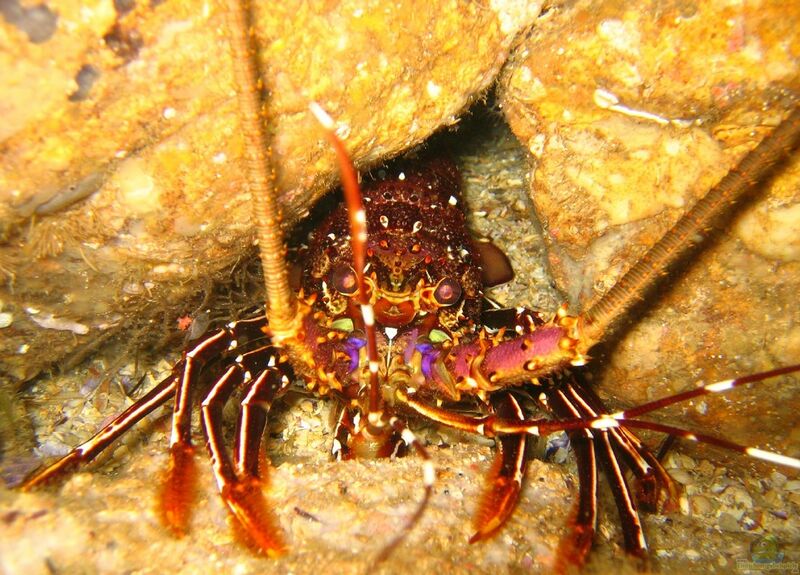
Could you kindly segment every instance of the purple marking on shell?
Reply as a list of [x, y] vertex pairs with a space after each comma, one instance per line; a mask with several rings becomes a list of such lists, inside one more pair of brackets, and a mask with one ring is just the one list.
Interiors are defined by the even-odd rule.
[[416, 350], [418, 350], [422, 356], [421, 368], [424, 376], [429, 379], [434, 379], [432, 366], [439, 356], [439, 350], [429, 343], [420, 343], [416, 345]]
[[345, 343], [345, 349], [350, 358], [349, 372], [351, 373], [356, 370], [360, 362], [360, 349], [366, 345], [366, 341], [367, 340], [355, 337], [349, 337]]

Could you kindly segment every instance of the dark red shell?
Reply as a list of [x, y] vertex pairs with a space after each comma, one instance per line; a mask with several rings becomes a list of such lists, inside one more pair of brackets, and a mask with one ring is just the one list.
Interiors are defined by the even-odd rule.
[[[482, 286], [480, 261], [467, 227], [460, 194], [461, 178], [456, 166], [447, 159], [436, 158], [411, 161], [402, 160], [376, 170], [362, 184], [362, 192], [367, 215], [368, 241], [367, 273], [376, 275], [379, 288], [399, 292], [415, 289], [420, 279], [433, 286], [446, 277], [458, 281], [462, 294], [454, 308], [463, 305], [460, 315], [476, 323], [481, 310]], [[304, 292], [321, 294], [320, 302], [326, 312], [335, 316], [347, 315], [331, 287], [331, 270], [338, 264], [353, 265], [347, 211], [341, 203], [311, 236], [302, 285]]]

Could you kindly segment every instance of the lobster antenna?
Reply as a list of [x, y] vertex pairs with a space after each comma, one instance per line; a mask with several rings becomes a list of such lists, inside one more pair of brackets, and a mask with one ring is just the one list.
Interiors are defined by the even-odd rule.
[[586, 429], [604, 430], [614, 428], [637, 428], [650, 430], [692, 441], [712, 445], [775, 464], [800, 469], [800, 459], [774, 452], [739, 444], [720, 438], [654, 422], [624, 418], [624, 411], [613, 414], [605, 414], [592, 418], [581, 418], [558, 420], [537, 420], [521, 421], [497, 419], [487, 426], [495, 434], [511, 435], [525, 433], [536, 436], [542, 436], [561, 431], [572, 431]]
[[310, 102], [309, 109], [323, 128], [337, 155], [349, 221], [354, 268], [357, 282], [357, 299], [361, 309], [365, 332], [370, 379], [368, 414], [368, 423], [374, 427], [382, 427], [382, 402], [378, 378], [379, 360], [377, 345], [374, 310], [370, 303], [364, 278], [364, 271], [366, 263], [367, 239], [367, 226], [366, 213], [359, 186], [357, 173], [350, 157], [344, 145], [335, 132], [335, 123], [317, 102]]
[[601, 414], [596, 417], [558, 420], [536, 420], [522, 421], [497, 419], [487, 425], [494, 433], [503, 434], [527, 433], [532, 435], [541, 436], [560, 431], [568, 431], [584, 429], [594, 429], [601, 430], [620, 427], [645, 429], [700, 443], [704, 443], [740, 453], [775, 464], [800, 469], [800, 459], [773, 452], [738, 444], [728, 440], [659, 423], [637, 419], [641, 415], [699, 396], [723, 392], [745, 384], [760, 382], [770, 378], [800, 371], [800, 364], [776, 369], [700, 386], [695, 389], [669, 396], [622, 411]]
[[227, 0], [228, 37], [230, 43], [233, 69], [244, 141], [244, 157], [248, 176], [247, 180], [252, 197], [259, 249], [267, 297], [267, 314], [270, 332], [274, 343], [296, 335], [300, 315], [297, 311], [296, 297], [290, 286], [288, 274], [284, 259], [285, 247], [281, 225], [282, 217], [275, 186], [276, 177], [272, 162], [272, 150], [266, 126], [267, 117], [266, 106], [269, 96], [262, 79], [255, 37], [251, 0]]
[[800, 459], [752, 447], [745, 446], [719, 438], [649, 421], [643, 421], [635, 418], [664, 407], [699, 396], [728, 391], [734, 387], [800, 371], [800, 364], [772, 370], [701, 386], [695, 389], [669, 396], [623, 411], [601, 414], [596, 417], [555, 420], [544, 419], [522, 420], [498, 417], [494, 415], [474, 416], [459, 414], [420, 401], [403, 391], [398, 391], [396, 398], [409, 408], [430, 420], [458, 429], [487, 436], [528, 434], [535, 436], [541, 436], [560, 431], [565, 431], [619, 428], [642, 428], [667, 434], [692, 441], [710, 444], [772, 463], [800, 469]]
[[771, 370], [720, 381], [715, 383], [700, 385], [693, 389], [646, 403], [612, 414], [613, 418], [626, 419], [634, 418], [663, 408], [667, 406], [686, 401], [700, 396], [723, 392], [746, 384], [760, 382], [770, 378], [784, 375], [795, 372], [800, 372], [800, 363]]
[[420, 520], [426, 510], [431, 498], [436, 477], [436, 470], [431, 456], [409, 428], [396, 417], [391, 417], [389, 424], [394, 430], [400, 433], [403, 440], [409, 448], [413, 447], [423, 460], [423, 480], [424, 494], [423, 499], [418, 503], [414, 512], [408, 519], [398, 534], [383, 547], [371, 563], [370, 573], [381, 563], [387, 560], [397, 547], [404, 542], [408, 535]]
[[703, 235], [719, 217], [731, 213], [734, 204], [742, 199], [744, 195], [766, 179], [777, 164], [787, 158], [800, 139], [800, 107], [796, 107], [790, 115], [752, 150], [713, 188], [673, 225], [604, 296], [582, 315], [583, 325], [581, 345], [587, 350], [600, 341], [604, 334], [612, 328], [615, 321], [622, 316], [642, 297], [643, 293], [693, 247], [701, 241]]

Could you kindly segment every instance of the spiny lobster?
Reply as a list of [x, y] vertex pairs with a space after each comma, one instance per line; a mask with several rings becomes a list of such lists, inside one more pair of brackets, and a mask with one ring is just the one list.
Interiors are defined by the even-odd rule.
[[[800, 111], [796, 111], [680, 222], [598, 304], [581, 316], [570, 316], [563, 306], [552, 319], [526, 310], [483, 312], [483, 287], [506, 279], [509, 272], [490, 246], [471, 240], [466, 232], [455, 171], [450, 163], [433, 160], [420, 169], [401, 164], [359, 192], [356, 175], [324, 112], [314, 108], [342, 159], [346, 207], [335, 212], [316, 233], [310, 247], [298, 298], [293, 294], [283, 259], [283, 242], [264, 152], [269, 147], [261, 125], [255, 65], [248, 53], [245, 21], [232, 23], [237, 69], [251, 180], [259, 221], [259, 240], [269, 300], [267, 314], [235, 322], [203, 336], [187, 350], [172, 374], [94, 436], [59, 461], [32, 474], [22, 486], [29, 490], [89, 461], [149, 412], [174, 397], [169, 470], [162, 497], [165, 522], [175, 533], [186, 533], [194, 478], [191, 414], [198, 382], [208, 374], [214, 379], [200, 409], [215, 478], [224, 501], [251, 544], [269, 556], [286, 551], [280, 530], [275, 527], [261, 489], [260, 446], [270, 406], [289, 390], [298, 376], [315, 395], [334, 397], [340, 406], [332, 452], [335, 457], [389, 457], [411, 447], [423, 458], [425, 496], [407, 524], [381, 552], [380, 559], [393, 550], [421, 516], [434, 488], [435, 474], [430, 456], [405, 423], [410, 419], [421, 419], [496, 439], [499, 455], [478, 514], [473, 542], [489, 537], [505, 525], [518, 499], [528, 460], [528, 437], [566, 429], [574, 445], [580, 482], [577, 516], [563, 548], [564, 563], [583, 564], [594, 535], [598, 466], [606, 472], [620, 513], [626, 551], [644, 557], [646, 546], [634, 499], [622, 473], [627, 467], [637, 479], [639, 504], [649, 508], [676, 503], [677, 489], [657, 458], [631, 433], [630, 428], [643, 428], [715, 444], [778, 464], [800, 467], [795, 459], [642, 420], [638, 417], [670, 404], [800, 369], [797, 365], [707, 386], [612, 414], [584, 383], [568, 374], [567, 367], [583, 365], [589, 351], [622, 312], [724, 206], [765, 177], [774, 163], [791, 151], [800, 133]], [[245, 390], [231, 455], [224, 444], [221, 410], [237, 387]], [[519, 400], [533, 393], [557, 419], [531, 419]]]

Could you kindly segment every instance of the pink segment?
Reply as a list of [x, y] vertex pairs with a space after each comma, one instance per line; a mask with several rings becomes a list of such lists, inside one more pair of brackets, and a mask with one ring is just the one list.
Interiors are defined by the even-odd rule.
[[[525, 366], [529, 361], [534, 360], [550, 363], [564, 355], [559, 346], [560, 341], [565, 335], [565, 331], [562, 327], [538, 327], [534, 332], [508, 341], [502, 342], [487, 350], [481, 366], [481, 372], [485, 376], [495, 373], [504, 379], [526, 374]], [[453, 376], [466, 378], [470, 376], [470, 364], [480, 351], [480, 345], [476, 342], [455, 347], [451, 352], [450, 357], [453, 362]]]

